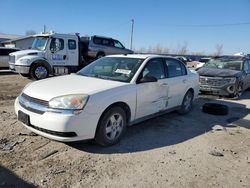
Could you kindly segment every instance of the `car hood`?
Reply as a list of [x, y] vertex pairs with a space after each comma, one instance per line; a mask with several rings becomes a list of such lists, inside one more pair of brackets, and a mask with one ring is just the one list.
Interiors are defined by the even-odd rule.
[[198, 72], [200, 76], [204, 76], [217, 77], [236, 77], [242, 74], [241, 71], [226, 69], [209, 68], [201, 67], [203, 68], [201, 68], [196, 72]]
[[23, 92], [24, 93], [34, 98], [38, 98], [39, 99], [48, 101], [55, 97], [66, 95], [75, 94], [86, 94], [90, 95], [95, 93], [113, 88], [129, 84], [125, 83], [116, 81], [106, 80], [95, 78], [82, 76], [74, 74], [70, 74], [72, 75], [61, 76], [55, 77], [33, 82], [24, 89]]
[[26, 55], [30, 55], [31, 53], [31, 55], [36, 54], [40, 52], [41, 54], [41, 51], [30, 49], [28, 50], [23, 50], [14, 52], [9, 55], [13, 55], [18, 56]]

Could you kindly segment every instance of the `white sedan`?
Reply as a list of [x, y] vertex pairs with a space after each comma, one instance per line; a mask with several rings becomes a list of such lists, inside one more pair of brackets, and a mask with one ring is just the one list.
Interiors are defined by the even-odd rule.
[[198, 74], [192, 72], [180, 61], [171, 57], [155, 55], [135, 55], [118, 55], [103, 57], [90, 64], [75, 74], [51, 78], [34, 82], [25, 87], [22, 92], [17, 98], [15, 102], [15, 111], [18, 117], [25, 127], [38, 134], [51, 139], [66, 142], [90, 139], [95, 139], [96, 142], [102, 145], [111, 145], [118, 142], [128, 126], [165, 113], [171, 111], [176, 110], [183, 115], [191, 110], [193, 101], [197, 96], [199, 87]]

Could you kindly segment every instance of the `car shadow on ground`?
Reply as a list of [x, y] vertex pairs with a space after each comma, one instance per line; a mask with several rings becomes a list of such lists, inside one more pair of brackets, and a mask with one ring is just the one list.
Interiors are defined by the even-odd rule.
[[0, 165], [0, 187], [7, 187], [5, 188], [12, 187], [21, 187], [30, 188], [34, 188], [37, 187], [33, 185], [29, 183], [28, 183], [20, 178], [12, 172], [6, 168]]
[[[82, 143], [84, 142], [69, 143], [70, 146], [85, 152], [104, 154], [119, 153], [129, 153], [150, 150], [173, 145], [178, 144], [196, 137], [212, 130], [215, 125], [220, 125], [226, 127], [235, 127], [234, 121], [235, 122], [239, 121], [243, 118], [250, 113], [250, 109], [246, 108], [246, 106], [242, 104], [237, 103], [234, 101], [226, 101], [217, 99], [214, 97], [208, 97], [200, 96], [195, 103], [192, 111], [188, 114], [184, 115], [180, 115], [175, 112], [160, 116], [156, 118], [148, 120], [136, 125], [129, 127], [125, 135], [119, 143], [113, 146], [107, 147], [102, 147], [92, 142]], [[207, 114], [201, 111], [202, 105], [208, 102], [214, 102], [227, 105], [229, 108], [229, 114], [225, 116], [219, 116]], [[243, 94], [242, 98], [247, 97], [243, 95], [250, 96], [250, 92]], [[250, 126], [244, 126], [242, 127], [250, 128]], [[249, 120], [245, 120], [249, 124]]]

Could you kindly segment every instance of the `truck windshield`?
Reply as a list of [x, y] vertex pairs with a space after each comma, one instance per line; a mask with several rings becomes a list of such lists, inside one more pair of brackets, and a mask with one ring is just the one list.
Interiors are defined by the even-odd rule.
[[234, 70], [238, 70], [238, 71], [242, 70], [243, 60], [235, 59], [219, 58], [217, 59], [212, 59], [207, 62], [204, 66], [204, 67], [211, 68], [227, 69]]
[[32, 45], [32, 49], [40, 50], [42, 50], [40, 51], [45, 50], [48, 39], [48, 37], [44, 37], [40, 36], [42, 37], [36, 37]]
[[97, 60], [80, 70], [77, 74], [80, 75], [90, 77], [94, 77], [102, 79], [118, 81], [125, 82], [130, 82], [133, 77], [144, 60], [144, 59], [135, 58], [119, 57], [104, 57], [102, 58]]

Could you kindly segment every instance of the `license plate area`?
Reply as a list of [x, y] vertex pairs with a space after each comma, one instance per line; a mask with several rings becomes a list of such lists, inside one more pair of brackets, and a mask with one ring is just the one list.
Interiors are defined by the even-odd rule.
[[21, 111], [18, 111], [18, 120], [25, 124], [29, 126], [30, 124], [30, 119], [29, 115], [28, 115], [25, 113]]

